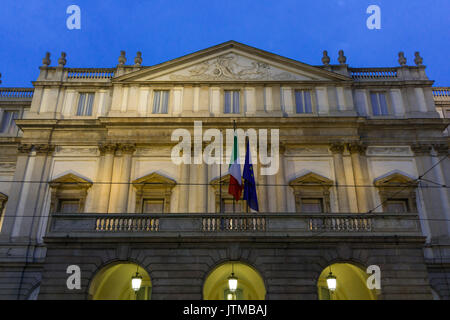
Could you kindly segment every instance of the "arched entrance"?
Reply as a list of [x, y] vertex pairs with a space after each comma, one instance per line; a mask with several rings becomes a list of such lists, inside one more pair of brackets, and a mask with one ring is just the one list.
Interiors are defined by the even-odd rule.
[[[252, 267], [241, 262], [226, 262], [216, 267], [208, 276], [205, 281], [203, 288], [203, 296], [204, 300], [264, 300], [265, 298], [266, 291], [263, 279], [257, 271]], [[236, 290], [230, 290], [229, 283], [229, 279], [233, 273], [237, 281], [237, 286]]]
[[[320, 275], [317, 283], [318, 289], [318, 295], [320, 300], [376, 300], [377, 296], [375, 291], [368, 288], [366, 282], [369, 274], [365, 273], [363, 269], [353, 264], [347, 263], [334, 263], [323, 270]], [[336, 287], [335, 291], [329, 290], [327, 283], [327, 278], [331, 271], [332, 275], [336, 277]]]
[[[120, 262], [111, 264], [101, 269], [95, 276], [90, 285], [89, 292], [90, 297], [94, 300], [150, 300], [151, 294], [151, 280], [146, 270], [134, 263], [128, 262]], [[137, 271], [142, 278], [140, 289], [136, 292], [132, 289], [131, 280]]]

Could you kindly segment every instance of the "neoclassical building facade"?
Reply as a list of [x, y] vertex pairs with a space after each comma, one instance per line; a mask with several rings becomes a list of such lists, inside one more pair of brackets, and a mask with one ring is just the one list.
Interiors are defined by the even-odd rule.
[[[341, 50], [335, 65], [324, 51], [321, 65], [314, 66], [231, 41], [156, 65], [143, 67], [141, 52], [129, 64], [123, 51], [115, 68], [67, 68], [65, 52], [53, 67], [48, 53], [32, 88], [0, 88], [0, 197], [1, 221], [0, 244], [0, 299], [418, 299], [450, 299], [450, 279], [450, 162], [448, 158], [447, 111], [450, 107], [449, 88], [433, 88], [419, 54], [415, 55], [414, 66], [408, 65], [404, 53], [399, 53], [398, 66], [386, 68], [350, 68]], [[252, 144], [259, 213], [247, 209], [244, 200], [234, 201], [228, 193], [228, 150], [213, 155], [224, 160], [223, 164], [199, 162], [174, 162], [174, 147], [180, 142], [172, 136], [177, 129], [186, 129], [193, 138], [186, 159], [192, 160], [196, 152], [211, 152], [211, 130], [218, 129], [226, 143], [226, 131], [234, 125], [243, 132], [256, 131], [259, 144]], [[269, 164], [260, 162], [265, 129], [270, 137], [279, 131], [275, 173], [262, 174]], [[380, 288], [368, 288], [367, 280], [374, 265], [380, 269]], [[78, 266], [80, 286], [68, 285], [71, 270], [70, 266]], [[130, 281], [137, 271], [142, 277], [141, 287], [134, 293]], [[326, 279], [330, 272], [336, 277], [337, 290], [328, 290]], [[237, 290], [228, 288], [230, 273], [238, 279]], [[245, 156], [244, 139], [240, 139], [240, 158]], [[197, 133], [193, 122], [202, 122], [202, 131]], [[269, 155], [276, 141], [268, 139]]]

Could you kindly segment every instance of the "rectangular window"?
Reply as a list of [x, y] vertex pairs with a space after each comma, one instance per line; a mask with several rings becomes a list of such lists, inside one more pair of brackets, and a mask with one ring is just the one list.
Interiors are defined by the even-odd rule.
[[295, 90], [296, 113], [300, 114], [307, 113], [312, 113], [312, 109], [311, 94], [309, 90]]
[[153, 113], [156, 114], [167, 114], [168, 112], [168, 107], [169, 91], [167, 90], [155, 90], [154, 92], [153, 107]]
[[395, 200], [387, 200], [385, 208], [386, 212], [393, 213], [407, 213], [408, 211], [408, 200], [406, 199], [397, 199]]
[[2, 116], [1, 123], [0, 132], [4, 134], [13, 134], [15, 133], [17, 128], [15, 124], [15, 120], [18, 119], [19, 113], [18, 111], [4, 111], [3, 114], [3, 118]]
[[383, 92], [372, 92], [370, 95], [372, 107], [372, 115], [376, 116], [381, 115], [388, 115], [388, 111], [386, 98], [386, 94]]
[[239, 114], [240, 112], [240, 105], [239, 107], [240, 99], [240, 92], [236, 90], [225, 90], [224, 93], [224, 113], [228, 114], [232, 113], [235, 114]]
[[305, 198], [301, 199], [301, 212], [310, 213], [322, 213], [323, 211], [322, 199], [320, 198], [312, 198], [308, 199]]
[[233, 201], [233, 199], [222, 199], [222, 209], [223, 213], [239, 213], [243, 212], [242, 209], [241, 205], [241, 201], [237, 202], [238, 201]]
[[142, 212], [145, 213], [163, 213], [164, 211], [164, 200], [162, 199], [144, 199], [143, 204]]
[[91, 116], [92, 114], [93, 105], [94, 97], [94, 93], [80, 93], [79, 96], [78, 106], [76, 115], [79, 116]]
[[78, 213], [79, 211], [79, 206], [80, 202], [78, 199], [74, 199], [72, 200], [60, 200], [59, 205], [59, 213]]

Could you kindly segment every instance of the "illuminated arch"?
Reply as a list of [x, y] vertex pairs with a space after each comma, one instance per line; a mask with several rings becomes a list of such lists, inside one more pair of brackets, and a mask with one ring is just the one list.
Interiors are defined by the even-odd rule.
[[[149, 300], [151, 296], [151, 280], [146, 270], [134, 263], [130, 262], [116, 262], [108, 265], [101, 269], [94, 277], [89, 288], [89, 297], [94, 300]], [[136, 293], [133, 290], [131, 286], [131, 279], [135, 274], [137, 270], [142, 278], [141, 290]]]
[[266, 291], [263, 279], [257, 270], [247, 264], [240, 262], [225, 262], [214, 268], [206, 278], [203, 288], [203, 296], [204, 300], [227, 300], [227, 298], [231, 298], [228, 286], [228, 279], [233, 271], [238, 280], [238, 286], [233, 298], [237, 300], [265, 300]]
[[[317, 283], [318, 291], [318, 296], [320, 300], [377, 300], [377, 294], [374, 290], [370, 290], [367, 286], [366, 282], [369, 275], [361, 268], [355, 264], [347, 263], [333, 263], [333, 264], [324, 268], [320, 275]], [[336, 278], [337, 285], [334, 292], [329, 291], [328, 288], [326, 279], [330, 272], [330, 267], [332, 273]]]

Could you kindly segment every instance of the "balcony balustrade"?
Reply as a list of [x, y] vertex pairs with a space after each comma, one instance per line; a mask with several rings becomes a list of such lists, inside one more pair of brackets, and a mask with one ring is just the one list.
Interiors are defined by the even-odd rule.
[[421, 236], [420, 224], [417, 214], [413, 213], [339, 214], [331, 214], [271, 213], [257, 214], [253, 213], [241, 214], [203, 214], [195, 213], [183, 214], [179, 213], [161, 214], [93, 214], [82, 213], [78, 214], [52, 214], [47, 237], [89, 237], [128, 236], [132, 234], [141, 237], [207, 236], [217, 236], [234, 234], [243, 236], [247, 235], [268, 237], [275, 236], [309, 236], [313, 235], [334, 236], [391, 236], [395, 235], [410, 236]]

